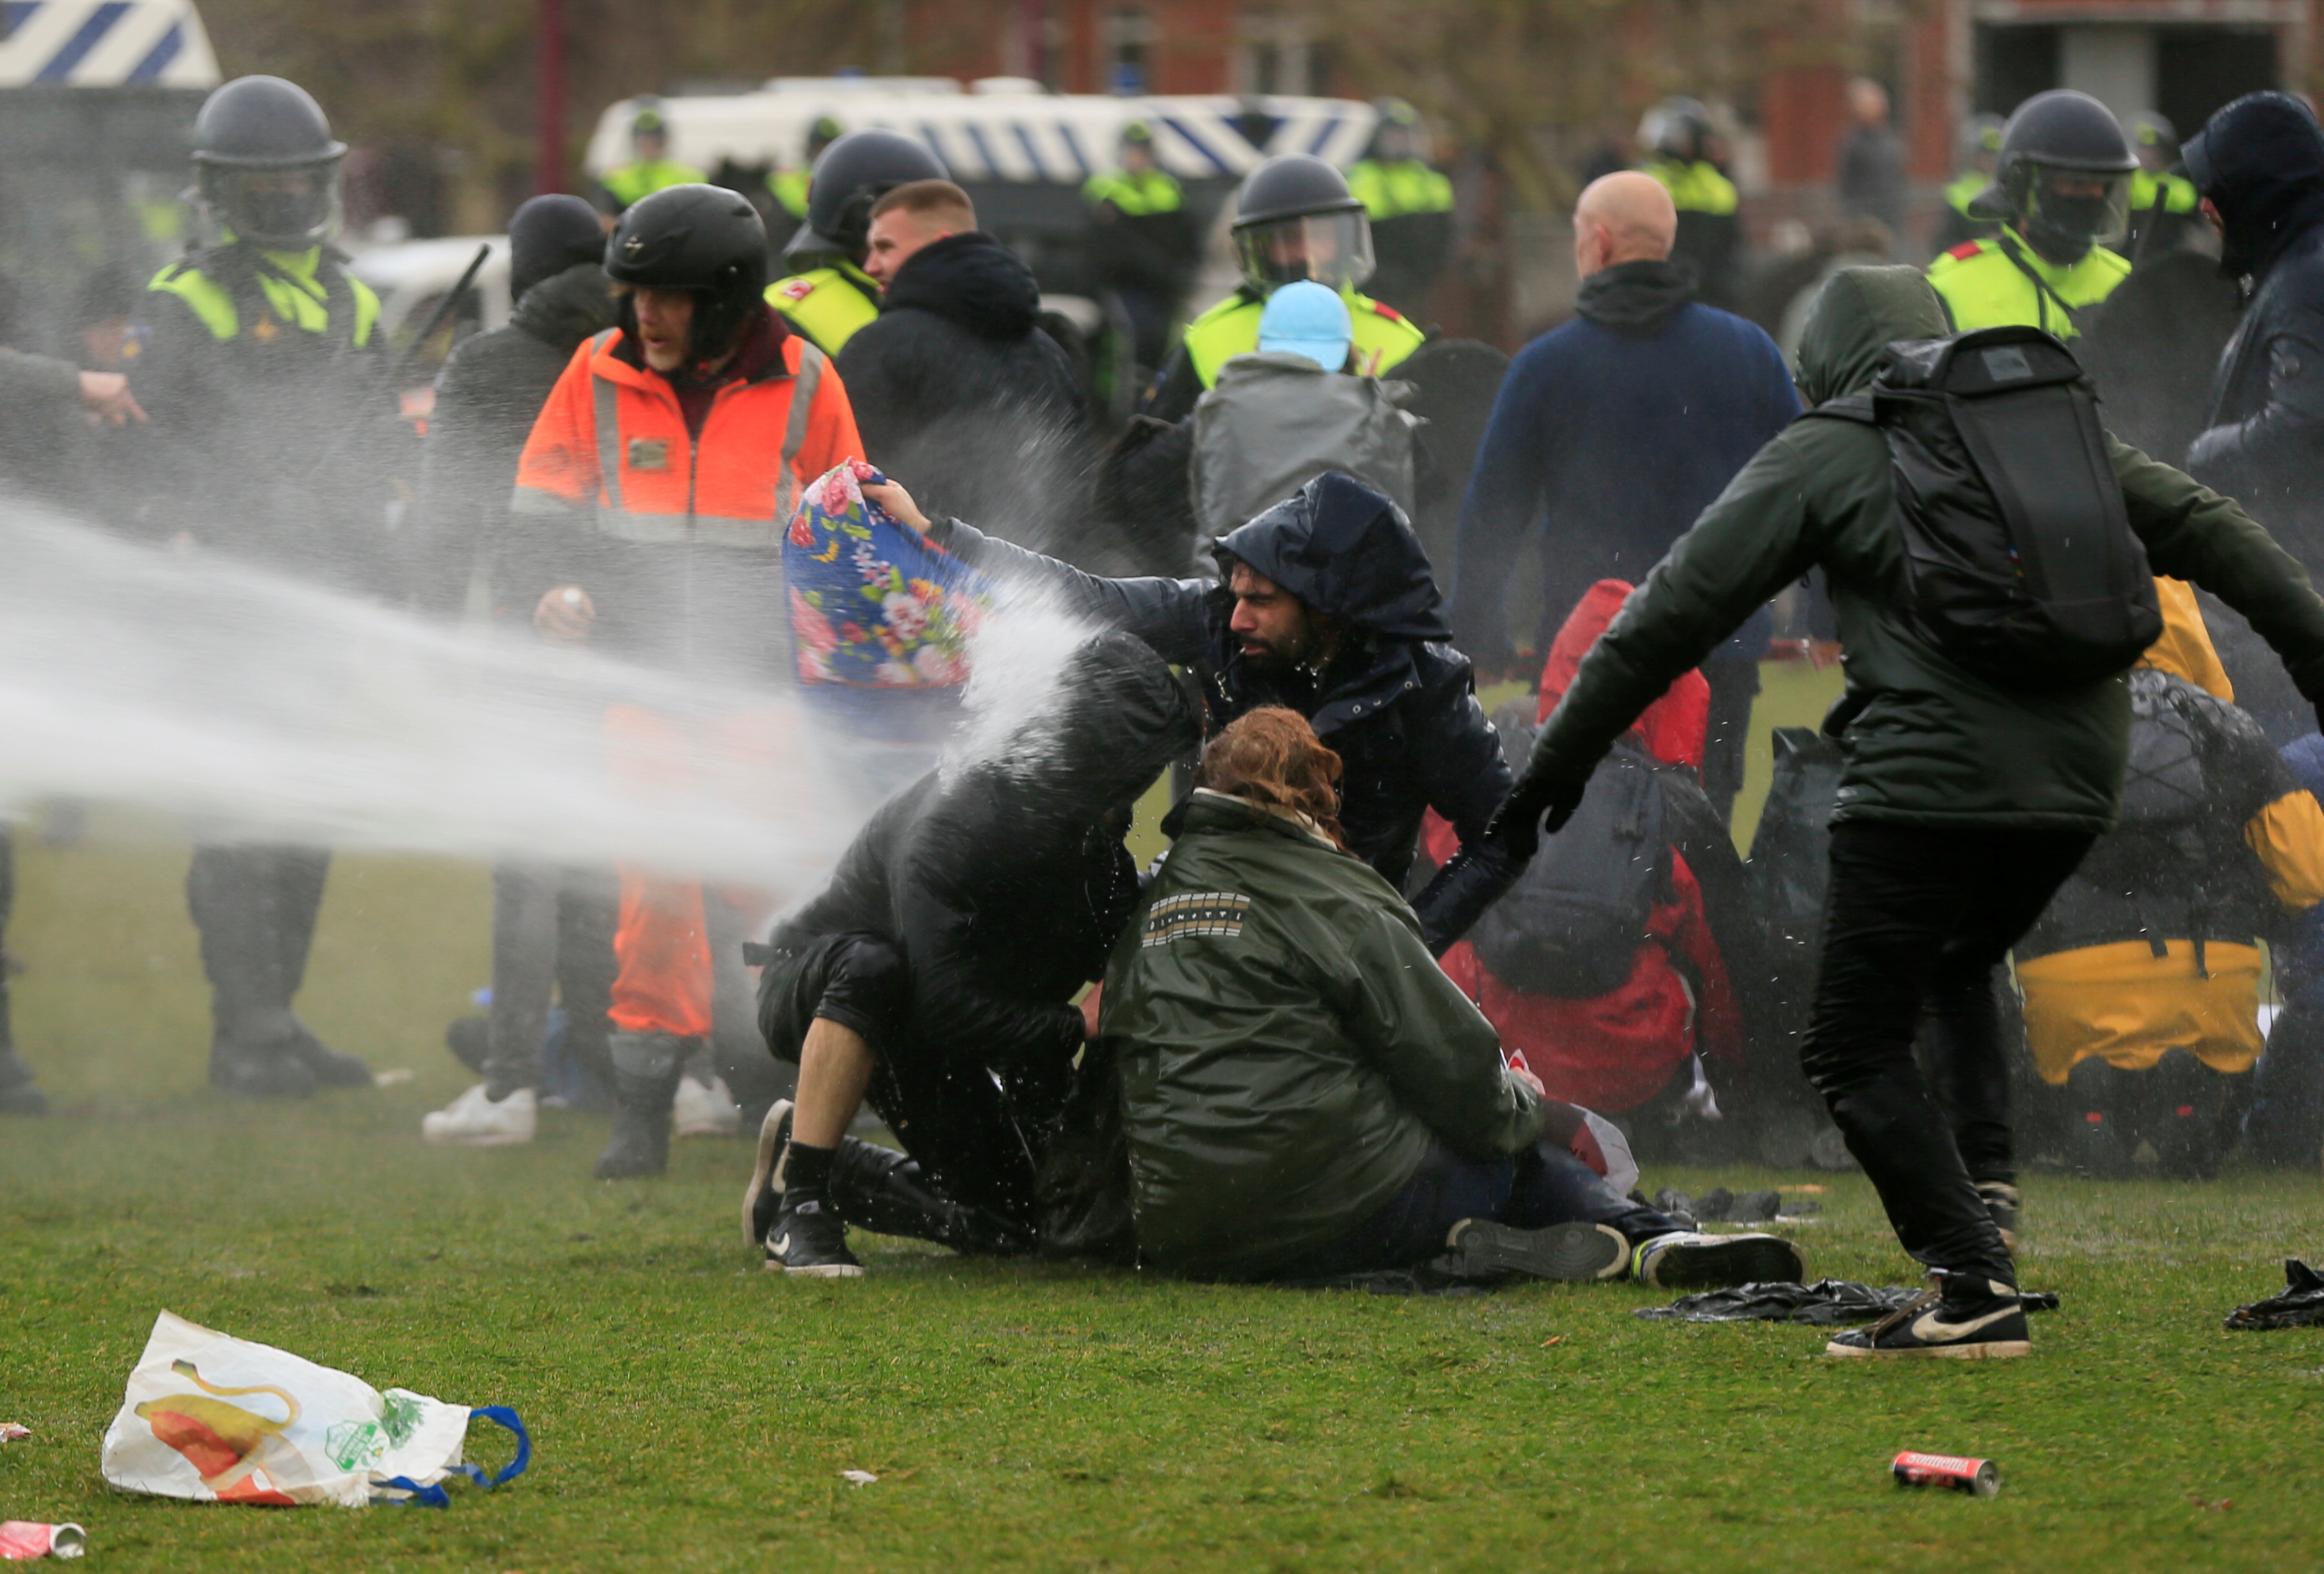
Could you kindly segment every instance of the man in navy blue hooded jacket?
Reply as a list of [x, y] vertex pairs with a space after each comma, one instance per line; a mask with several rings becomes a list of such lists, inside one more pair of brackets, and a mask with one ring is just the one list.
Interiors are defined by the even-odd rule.
[[1462, 850], [1412, 903], [1432, 952], [1442, 953], [1509, 886], [1517, 870], [1482, 834], [1512, 780], [1499, 741], [1474, 696], [1471, 662], [1452, 647], [1432, 569], [1406, 517], [1387, 495], [1341, 472], [1328, 472], [1223, 538], [1215, 549], [1224, 584], [1163, 578], [1102, 579], [987, 536], [956, 520], [927, 520], [899, 486], [864, 488], [895, 516], [966, 563], [1001, 580], [1048, 585], [1065, 609], [1135, 635], [1200, 681], [1212, 732], [1249, 711], [1275, 704], [1298, 711], [1343, 761], [1342, 823], [1351, 850], [1394, 884], [1403, 885], [1425, 811], [1433, 807], [1460, 833]]
[[[1652, 177], [1624, 171], [1592, 182], [1575, 208], [1578, 317], [1521, 350], [1502, 382], [1472, 475], [1457, 532], [1452, 621], [1460, 646], [1489, 674], [1509, 669], [1517, 645], [1532, 633], [1541, 647], [1591, 584], [1612, 577], [1637, 583], [1745, 465], [1798, 414], [1799, 402], [1779, 350], [1758, 327], [1697, 301], [1692, 271], [1668, 260], [1678, 222], [1668, 192]], [[1743, 735], [1771, 621], [1755, 617], [1702, 669], [1713, 691], [1704, 785], [1724, 814], [1740, 783]], [[1511, 638], [1507, 590], [1520, 551], [1545, 516], [1547, 532], [1539, 624]]]

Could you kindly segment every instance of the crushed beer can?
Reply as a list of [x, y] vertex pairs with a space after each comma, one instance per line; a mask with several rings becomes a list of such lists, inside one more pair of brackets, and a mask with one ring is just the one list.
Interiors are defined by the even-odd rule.
[[23, 1560], [52, 1556], [60, 1559], [78, 1559], [86, 1552], [85, 1530], [77, 1523], [51, 1524], [37, 1522], [12, 1521], [0, 1522], [0, 1560]]
[[2001, 1486], [1996, 1463], [1987, 1459], [1946, 1456], [1912, 1451], [1898, 1452], [1892, 1462], [1892, 1474], [1899, 1486], [1911, 1487], [1934, 1486], [1987, 1498], [1997, 1495]]

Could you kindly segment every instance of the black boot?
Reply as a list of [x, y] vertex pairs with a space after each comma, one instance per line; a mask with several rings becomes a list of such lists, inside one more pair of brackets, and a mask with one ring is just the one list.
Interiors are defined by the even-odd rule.
[[359, 1060], [326, 1048], [290, 1009], [302, 978], [328, 864], [328, 853], [298, 847], [197, 847], [188, 874], [188, 904], [199, 933], [204, 970], [213, 988], [214, 1034], [210, 1073], [213, 1085], [232, 1097], [291, 1098], [309, 1096], [318, 1085], [370, 1085], [372, 1073]]
[[831, 1197], [839, 1212], [851, 1223], [876, 1233], [931, 1240], [966, 1255], [1017, 1256], [1031, 1252], [1035, 1244], [1028, 1232], [995, 1215], [945, 1199], [930, 1185], [918, 1163], [905, 1154], [850, 1137], [843, 1138], [830, 1171]]
[[608, 1042], [614, 1072], [614, 1110], [611, 1139], [593, 1167], [594, 1175], [604, 1181], [660, 1175], [667, 1168], [670, 1143], [672, 1109], [685, 1057], [686, 1042], [674, 1034], [616, 1032]]
[[48, 1113], [48, 1100], [37, 1085], [32, 1070], [11, 1047], [0, 1046], [0, 1114], [29, 1116], [40, 1116]]

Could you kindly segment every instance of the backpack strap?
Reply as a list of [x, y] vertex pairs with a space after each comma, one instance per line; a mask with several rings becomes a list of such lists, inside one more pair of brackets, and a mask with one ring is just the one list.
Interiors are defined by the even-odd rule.
[[2048, 310], [2053, 302], [2068, 325], [2080, 332], [2080, 316], [2031, 264], [2019, 248], [2006, 233], [1997, 236], [1999, 248], [2009, 260], [2035, 287], [2043, 320], [2035, 326], [2045, 331], [2049, 331]]
[[1879, 423], [1869, 393], [1858, 393], [1835, 399], [1801, 412], [1798, 419], [1820, 418], [1841, 420], [1858, 425], [1877, 427]]

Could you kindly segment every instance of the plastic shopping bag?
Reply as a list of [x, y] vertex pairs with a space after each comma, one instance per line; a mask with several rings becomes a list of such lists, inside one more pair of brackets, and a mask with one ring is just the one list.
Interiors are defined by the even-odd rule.
[[[522, 1472], [530, 1463], [530, 1441], [514, 1412], [498, 1407], [474, 1410], [397, 1388], [382, 1394], [360, 1380], [273, 1348], [223, 1335], [162, 1312], [129, 1380], [124, 1404], [104, 1438], [100, 1465], [106, 1482], [122, 1490], [193, 1500], [282, 1505], [327, 1503], [355, 1508], [380, 1500], [448, 1506], [442, 1481], [455, 1474], [492, 1487]], [[517, 1435], [517, 1458], [494, 1477], [461, 1460], [471, 1417], [490, 1419]]]

